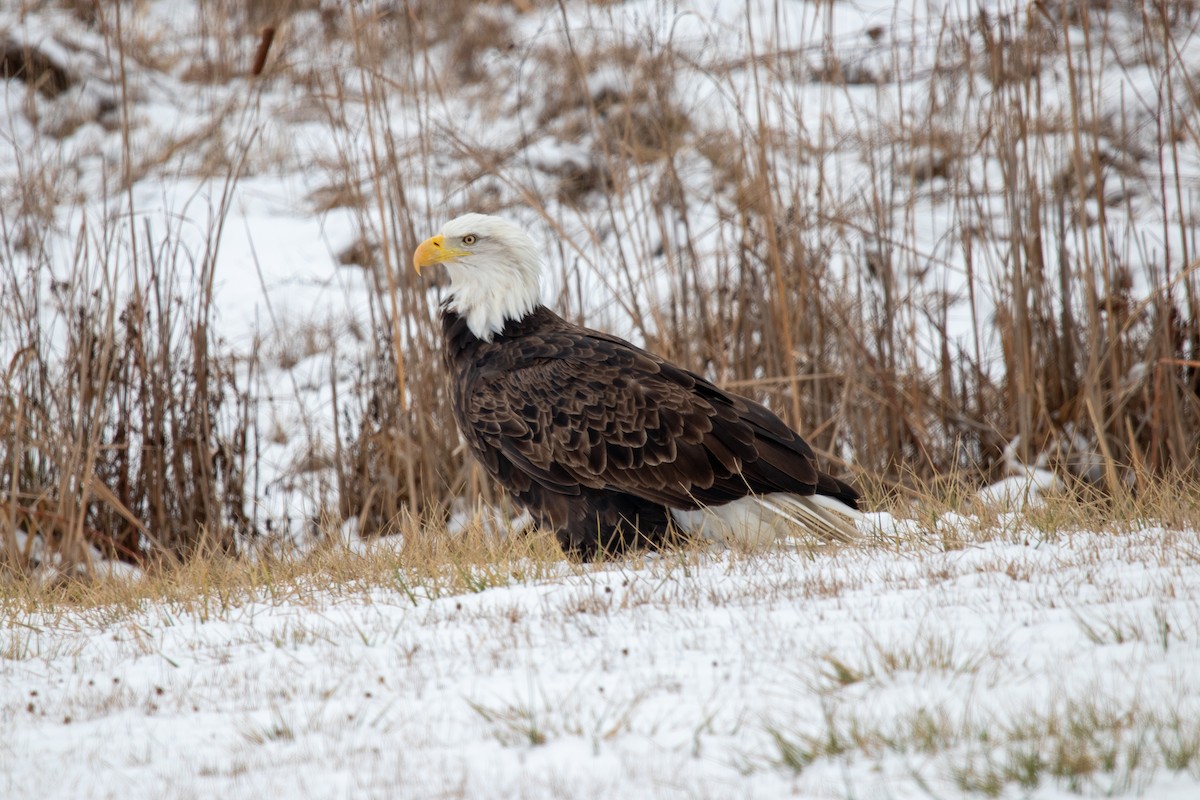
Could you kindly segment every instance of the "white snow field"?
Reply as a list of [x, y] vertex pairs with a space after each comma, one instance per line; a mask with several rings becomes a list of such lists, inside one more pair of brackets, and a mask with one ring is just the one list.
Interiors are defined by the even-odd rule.
[[967, 540], [952, 550], [933, 544], [807, 552], [787, 548], [756, 554], [667, 555], [644, 563], [569, 570], [555, 579], [494, 586], [475, 593], [436, 597], [420, 586], [363, 589], [308, 587], [236, 602], [214, 598], [205, 613], [185, 613], [168, 603], [138, 610], [38, 613], [0, 631], [0, 796], [15, 798], [480, 798], [781, 797], [854, 798], [1139, 796], [1191, 800], [1200, 787], [1200, 534], [1152, 527], [1121, 533], [1043, 534], [1014, 522], [978, 533], [963, 519], [946, 521], [942, 534]]

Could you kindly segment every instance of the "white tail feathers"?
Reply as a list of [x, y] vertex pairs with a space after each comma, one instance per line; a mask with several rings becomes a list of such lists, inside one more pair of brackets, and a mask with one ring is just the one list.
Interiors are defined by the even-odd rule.
[[676, 523], [689, 534], [710, 540], [754, 546], [768, 544], [795, 533], [797, 528], [809, 531], [825, 540], [846, 543], [861, 541], [862, 536], [854, 524], [864, 516], [837, 499], [818, 495], [804, 496], [785, 493], [774, 493], [762, 496], [752, 495], [723, 505], [691, 510], [672, 509], [672, 515]]
[[777, 493], [758, 498], [760, 503], [795, 525], [812, 531], [825, 540], [849, 543], [860, 541], [862, 537], [855, 524], [864, 515], [837, 499], [821, 495], [802, 496]]

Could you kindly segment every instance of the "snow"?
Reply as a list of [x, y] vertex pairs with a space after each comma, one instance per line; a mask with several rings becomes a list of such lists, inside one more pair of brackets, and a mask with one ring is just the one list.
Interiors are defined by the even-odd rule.
[[[1001, 797], [1133, 796], [1191, 799], [1200, 787], [1200, 754], [1180, 769], [1164, 763], [1171, 753], [1200, 745], [1200, 573], [1194, 566], [1198, 532], [1147, 528], [1119, 535], [1083, 532], [1050, 537], [1020, 525], [983, 536], [959, 530], [972, 543], [946, 552], [928, 543], [812, 552], [787, 548], [747, 555], [727, 552], [571, 570], [559, 577], [450, 596], [385, 587], [315, 587], [187, 611], [165, 602], [133, 611], [39, 612], [0, 632], [0, 717], [7, 733], [0, 747], [0, 794], [49, 798], [255, 796], [342, 797], [952, 797], [1024, 757], [1045, 762], [1028, 786], [1002, 781]], [[1074, 778], [1051, 767], [1069, 751], [1096, 762]], [[817, 751], [787, 766], [785, 745]]]

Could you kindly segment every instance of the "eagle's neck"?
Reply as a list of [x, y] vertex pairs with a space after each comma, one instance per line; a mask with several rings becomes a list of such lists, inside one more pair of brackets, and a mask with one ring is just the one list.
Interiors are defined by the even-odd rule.
[[447, 263], [446, 267], [451, 280], [451, 292], [446, 306], [462, 317], [470, 331], [480, 340], [488, 342], [503, 331], [507, 323], [521, 320], [540, 305], [540, 267], [535, 257], [523, 253], [521, 258], [491, 259], [485, 268], [465, 260], [461, 263]]
[[562, 318], [541, 304], [535, 305], [529, 312], [518, 319], [509, 319], [498, 332], [486, 339], [477, 335], [472, 328], [468, 319], [455, 309], [452, 302], [448, 300], [442, 304], [442, 321], [446, 358], [449, 366], [462, 368], [466, 365], [462, 361], [473, 361], [484, 351], [491, 352], [509, 340], [535, 335], [550, 328], [557, 328], [566, 324]]

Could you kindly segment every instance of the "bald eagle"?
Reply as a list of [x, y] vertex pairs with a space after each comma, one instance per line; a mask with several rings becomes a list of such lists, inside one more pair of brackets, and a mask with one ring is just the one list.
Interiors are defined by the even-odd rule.
[[730, 542], [763, 543], [801, 526], [826, 539], [849, 541], [857, 538], [858, 493], [846, 483], [818, 469], [811, 446], [762, 404], [719, 388], [707, 379], [615, 336], [572, 324], [540, 303], [541, 254], [527, 233], [501, 218], [473, 213], [452, 220], [414, 251], [415, 271], [441, 263], [448, 274], [450, 287], [441, 314], [456, 422], [478, 461], [540, 525], [554, 531], [565, 551], [587, 558], [640, 546], [660, 546], [682, 535]]

